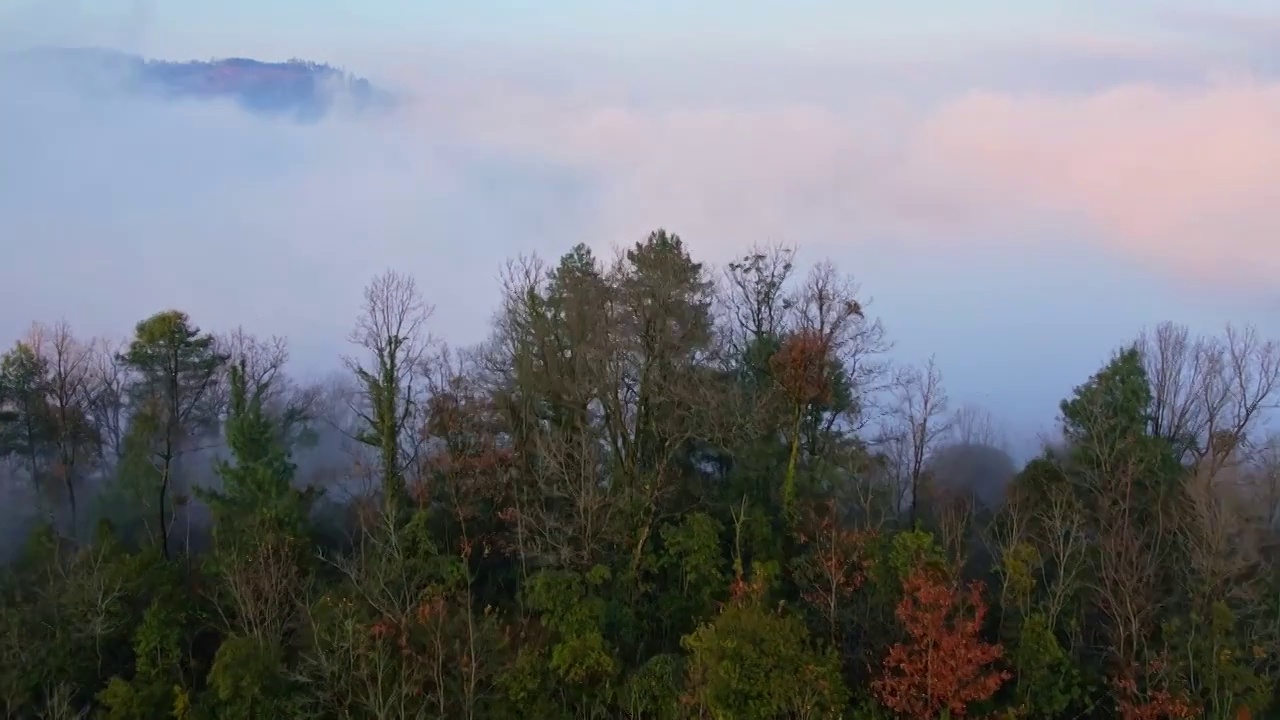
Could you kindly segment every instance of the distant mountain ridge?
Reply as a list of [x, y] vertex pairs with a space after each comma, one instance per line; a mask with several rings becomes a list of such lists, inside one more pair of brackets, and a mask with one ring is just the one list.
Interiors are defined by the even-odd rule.
[[0, 68], [16, 71], [25, 77], [51, 76], [70, 81], [78, 89], [93, 92], [125, 91], [158, 97], [233, 100], [246, 110], [259, 114], [289, 116], [300, 121], [313, 121], [324, 117], [340, 102], [358, 111], [390, 106], [395, 101], [391, 94], [376, 87], [367, 80], [327, 64], [295, 59], [283, 62], [267, 62], [245, 58], [233, 58], [180, 62], [149, 59], [133, 54], [99, 48], [41, 48], [0, 55]]

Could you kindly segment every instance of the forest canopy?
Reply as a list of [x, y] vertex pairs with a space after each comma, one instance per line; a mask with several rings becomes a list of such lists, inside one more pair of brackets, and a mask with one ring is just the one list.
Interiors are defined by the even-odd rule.
[[680, 237], [661, 229], [605, 260], [580, 244], [554, 263], [526, 257], [508, 263], [488, 341], [456, 350], [433, 337], [430, 291], [396, 270], [374, 277], [357, 312], [342, 382], [309, 383], [288, 375], [288, 343], [240, 329], [207, 330], [181, 310], [160, 310], [121, 341], [78, 337], [67, 322], [35, 326], [0, 359], [0, 478], [16, 531], [0, 583], [0, 711], [13, 718], [206, 719], [594, 718], [755, 720], [837, 718], [1233, 718], [1267, 716], [1280, 698], [1280, 445], [1266, 432], [1280, 374], [1280, 348], [1247, 327], [1203, 337], [1169, 323], [1127, 340], [1058, 407], [1060, 432], [1023, 468], [1010, 458], [1001, 428], [981, 408], [951, 407], [939, 365], [889, 362], [890, 335], [853, 279], [826, 262], [802, 270], [788, 247], [760, 247], [717, 270], [694, 259]]

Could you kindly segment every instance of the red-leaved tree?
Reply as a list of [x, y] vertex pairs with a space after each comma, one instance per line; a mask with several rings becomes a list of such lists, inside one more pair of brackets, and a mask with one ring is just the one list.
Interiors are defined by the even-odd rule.
[[984, 642], [979, 635], [987, 608], [978, 583], [972, 584], [962, 591], [937, 573], [917, 570], [905, 580], [903, 597], [896, 610], [896, 616], [909, 637], [909, 641], [894, 644], [884, 660], [882, 677], [873, 682], [873, 692], [882, 704], [900, 716], [914, 720], [928, 720], [947, 710], [950, 717], [963, 717], [969, 705], [990, 698], [1011, 675], [992, 666], [1002, 655], [1002, 647]]
[[[1183, 694], [1162, 681], [1163, 660], [1157, 659], [1149, 662], [1137, 664], [1136, 668], [1126, 668], [1113, 677], [1111, 683], [1119, 717], [1123, 720], [1189, 720], [1200, 715], [1197, 709]], [[1245, 708], [1246, 717], [1249, 711]]]
[[801, 424], [806, 408], [812, 404], [830, 401], [832, 390], [829, 368], [831, 347], [828, 338], [816, 330], [802, 330], [786, 338], [781, 347], [770, 359], [771, 369], [786, 397], [791, 411], [791, 426], [789, 430], [789, 459], [782, 490], [783, 507], [789, 512], [793, 511], [796, 494], [796, 474], [800, 450]]
[[798, 541], [808, 549], [796, 566], [796, 579], [800, 586], [803, 600], [826, 621], [832, 642], [838, 639], [841, 619], [847, 605], [864, 582], [867, 563], [866, 544], [870, 534], [844, 527], [840, 521], [836, 501], [830, 500], [809, 516], [806, 526], [798, 535]]

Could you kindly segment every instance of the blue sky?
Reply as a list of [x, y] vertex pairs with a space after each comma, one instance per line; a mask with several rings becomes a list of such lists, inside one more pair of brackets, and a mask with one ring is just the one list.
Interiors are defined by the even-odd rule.
[[[180, 305], [213, 330], [242, 323], [254, 331], [288, 334], [309, 371], [333, 368], [366, 278], [390, 264], [418, 275], [436, 306], [440, 334], [458, 343], [482, 339], [492, 307], [473, 298], [494, 296], [503, 258], [533, 252], [552, 257], [582, 240], [606, 252], [663, 225], [683, 235], [701, 258], [720, 264], [762, 241], [799, 243], [807, 260], [829, 257], [859, 280], [896, 341], [895, 358], [915, 363], [936, 352], [955, 402], [981, 402], [1025, 439], [1051, 426], [1057, 401], [1142, 327], [1170, 319], [1209, 332], [1234, 319], [1280, 337], [1280, 137], [1280, 10], [1262, 0], [1155, 2], [1050, 1], [762, 2], [473, 2], [286, 0], [32, 2], [0, 0], [0, 48], [43, 42], [104, 45], [175, 59], [238, 55], [335, 61], [413, 99], [401, 112], [376, 121], [340, 117], [306, 129], [251, 117], [232, 107], [59, 99], [18, 83], [0, 92], [0, 238], [28, 238], [0, 273], [15, 300], [0, 309], [0, 339], [17, 336], [30, 320], [68, 317], [87, 333], [124, 334], [136, 319], [165, 305]], [[38, 269], [68, 256], [85, 259], [55, 288]], [[169, 267], [201, 266], [198, 283]]]
[[[1198, 5], [1188, 0], [1176, 3], [1132, 0], [1123, 4], [1098, 0], [966, 0], [904, 0], [895, 4], [865, 0], [702, 0], [698, 2], [602, 0], [440, 2], [436, 0], [223, 0], [219, 2], [140, 0], [2, 0], [0, 7], [9, 18], [20, 17], [24, 35], [39, 37], [96, 36], [101, 42], [156, 53], [229, 54], [311, 54], [391, 46], [405, 48], [417, 43], [481, 43], [511, 47], [590, 49], [646, 55], [668, 52], [749, 55], [765, 51], [831, 59], [863, 54], [927, 52], [938, 43], [976, 46], [1044, 35], [1117, 34], [1132, 38], [1160, 35], [1164, 13]], [[1218, 14], [1266, 10], [1264, 0], [1228, 0], [1202, 6]]]

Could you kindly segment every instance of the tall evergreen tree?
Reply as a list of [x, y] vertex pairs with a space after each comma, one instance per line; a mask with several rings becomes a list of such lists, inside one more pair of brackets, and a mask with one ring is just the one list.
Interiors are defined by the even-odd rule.
[[52, 432], [49, 408], [49, 395], [50, 389], [48, 364], [29, 343], [20, 342], [0, 359], [0, 457], [18, 457], [25, 468], [38, 505], [44, 512], [45, 479], [51, 446]]
[[227, 358], [216, 350], [214, 336], [200, 331], [182, 311], [170, 310], [158, 313], [137, 324], [134, 338], [120, 359], [136, 373], [136, 380], [130, 390], [135, 414], [148, 417], [154, 431], [148, 439], [148, 455], [158, 474], [156, 492], [160, 540], [165, 558], [170, 552], [168, 537], [170, 513], [168, 503], [177, 460], [192, 448], [192, 440], [215, 420], [210, 401], [218, 373]]
[[269, 529], [294, 534], [300, 532], [306, 518], [306, 506], [311, 494], [298, 491], [292, 485], [296, 470], [287, 448], [281, 443], [278, 423], [264, 410], [263, 399], [268, 387], [264, 384], [249, 391], [243, 362], [229, 369], [230, 405], [225, 426], [225, 440], [233, 460], [219, 460], [214, 469], [223, 482], [221, 490], [202, 490], [197, 494], [210, 505], [220, 529], [247, 525], [250, 519], [264, 523]]

